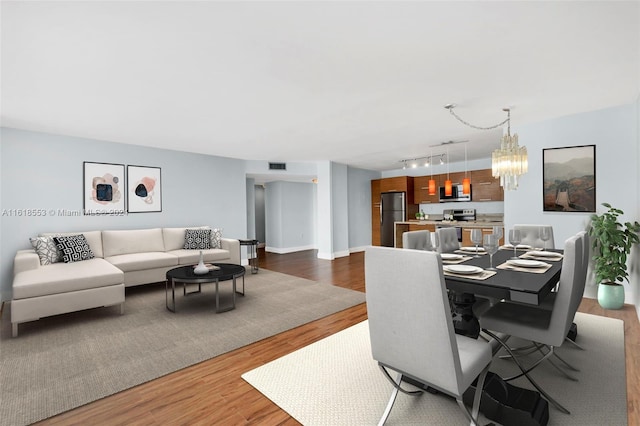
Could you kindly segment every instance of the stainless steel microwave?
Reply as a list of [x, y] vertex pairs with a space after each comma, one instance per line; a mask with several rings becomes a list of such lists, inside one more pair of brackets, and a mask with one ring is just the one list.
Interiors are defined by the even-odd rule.
[[445, 195], [445, 187], [441, 186], [439, 189], [439, 200], [442, 204], [442, 202], [454, 202], [471, 201], [471, 194], [472, 188], [470, 188], [469, 194], [463, 194], [463, 185], [459, 184], [460, 185], [452, 185], [452, 192], [450, 196]]

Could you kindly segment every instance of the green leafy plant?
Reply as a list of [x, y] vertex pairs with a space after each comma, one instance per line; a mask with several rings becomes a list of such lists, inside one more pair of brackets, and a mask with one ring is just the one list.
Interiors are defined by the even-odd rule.
[[617, 217], [625, 213], [621, 210], [613, 207], [607, 203], [601, 204], [609, 210], [601, 215], [595, 214], [591, 216], [591, 225], [588, 233], [592, 239], [592, 246], [594, 250], [594, 269], [597, 283], [617, 284], [625, 279], [628, 283], [627, 258], [633, 245], [640, 243], [640, 225], [636, 220], [634, 223], [626, 222], [622, 226]]

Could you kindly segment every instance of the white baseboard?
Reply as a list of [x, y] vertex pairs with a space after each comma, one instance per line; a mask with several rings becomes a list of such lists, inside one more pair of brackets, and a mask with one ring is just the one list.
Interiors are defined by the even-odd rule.
[[[366, 246], [362, 246], [360, 247], [355, 247], [348, 250], [333, 252], [320, 252], [319, 250], [317, 257], [320, 259], [329, 260], [333, 260], [336, 258], [344, 257], [348, 257], [351, 253], [362, 252], [365, 250]], [[265, 246], [265, 251], [280, 254], [284, 254], [314, 249], [317, 247], [311, 246], [292, 247], [284, 248], [277, 248]]]
[[301, 246], [297, 247], [277, 248], [273, 247], [265, 246], [265, 251], [280, 254], [284, 254], [302, 251], [310, 250], [316, 248], [313, 246]]
[[350, 251], [340, 251], [331, 253], [323, 252], [318, 252], [317, 258], [321, 259], [328, 260], [333, 260], [336, 258], [344, 257], [348, 257], [350, 255]]

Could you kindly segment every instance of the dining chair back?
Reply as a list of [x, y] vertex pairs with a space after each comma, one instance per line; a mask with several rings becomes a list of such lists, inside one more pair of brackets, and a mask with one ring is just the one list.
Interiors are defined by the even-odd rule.
[[554, 347], [561, 346], [566, 337], [575, 315], [577, 292], [581, 295], [584, 289], [582, 269], [583, 265], [583, 238], [579, 235], [575, 235], [566, 240], [564, 247], [564, 254], [559, 284], [551, 310], [536, 306], [530, 306], [513, 303], [497, 303], [479, 316], [481, 328], [488, 334], [500, 341], [496, 336], [496, 332], [532, 341], [548, 347], [549, 351], [530, 368], [526, 369], [519, 363], [511, 349], [501, 341], [501, 345], [508, 351], [520, 368], [523, 374], [513, 378], [525, 375], [529, 380], [552, 404], [565, 413], [570, 413], [567, 409], [561, 405], [545, 392], [527, 373], [554, 354]]
[[[398, 392], [407, 392], [400, 386], [405, 377], [455, 397], [472, 424], [476, 422], [481, 391], [474, 399], [474, 407], [471, 412], [463, 403], [462, 396], [476, 378], [480, 376], [476, 389], [482, 389], [484, 378], [492, 359], [491, 345], [485, 341], [455, 334], [445, 284], [440, 256], [434, 252], [371, 246], [365, 249], [365, 280], [367, 309], [372, 355], [388, 378], [392, 381], [394, 388], [389, 402], [379, 424], [384, 424], [390, 412]], [[394, 381], [387, 370], [394, 370], [398, 375]]]
[[[555, 248], [553, 229], [552, 225], [522, 224], [516, 224], [512, 228], [520, 231], [521, 239], [520, 244], [525, 245], [529, 245], [532, 247], [551, 249]], [[548, 229], [550, 237], [546, 242], [540, 236], [542, 227]]]
[[431, 239], [431, 234], [429, 230], [419, 230], [415, 231], [404, 232], [402, 235], [402, 248], [407, 249], [424, 250], [433, 251], [433, 247]]
[[574, 316], [578, 309], [583, 297], [586, 284], [587, 272], [589, 263], [590, 247], [590, 239], [588, 233], [585, 231], [581, 231], [576, 235], [580, 238], [582, 251], [580, 259], [578, 260], [580, 264], [576, 277], [576, 285], [577, 287], [573, 293], [570, 308]]
[[447, 227], [443, 228], [436, 228], [436, 240], [437, 250], [439, 253], [450, 252], [456, 250], [460, 248], [460, 242], [458, 241], [458, 237], [457, 230], [453, 227]]

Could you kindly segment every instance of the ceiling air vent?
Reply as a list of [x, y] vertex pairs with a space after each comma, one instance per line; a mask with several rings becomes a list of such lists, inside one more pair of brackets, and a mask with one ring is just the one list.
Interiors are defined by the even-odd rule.
[[286, 163], [274, 163], [270, 162], [269, 165], [269, 170], [286, 170]]

